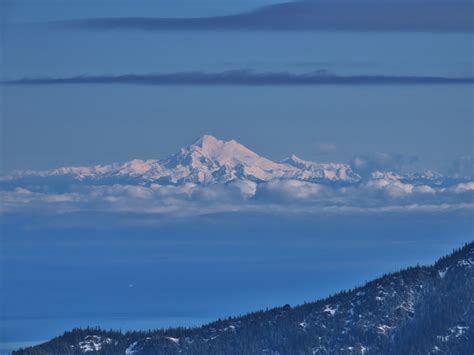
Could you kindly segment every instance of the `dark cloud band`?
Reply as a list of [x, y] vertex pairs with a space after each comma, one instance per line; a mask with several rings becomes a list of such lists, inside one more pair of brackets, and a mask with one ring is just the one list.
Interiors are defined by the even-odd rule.
[[98, 30], [121, 29], [133, 29], [150, 31], [169, 30], [279, 30], [312, 31], [415, 31], [470, 32], [474, 30], [473, 2], [469, 0], [434, 0], [430, 1], [422, 0], [402, 0], [398, 1], [388, 0], [375, 1], [371, 0], [354, 1], [346, 0], [302, 0], [262, 7], [255, 11], [234, 15], [199, 18], [100, 18], [64, 22], [58, 25], [64, 26]]
[[90, 76], [57, 77], [27, 78], [3, 81], [2, 84], [15, 85], [49, 85], [72, 84], [124, 84], [147, 85], [202, 85], [206, 86], [225, 85], [254, 86], [322, 85], [441, 85], [456, 84], [469, 85], [474, 84], [474, 77], [451, 77], [417, 76], [367, 75], [346, 76], [330, 75], [323, 72], [315, 72], [299, 74], [284, 72], [268, 72], [260, 73], [244, 70], [234, 70], [217, 73], [195, 72], [183, 72], [164, 74], [131, 74], [111, 76], [106, 75]]

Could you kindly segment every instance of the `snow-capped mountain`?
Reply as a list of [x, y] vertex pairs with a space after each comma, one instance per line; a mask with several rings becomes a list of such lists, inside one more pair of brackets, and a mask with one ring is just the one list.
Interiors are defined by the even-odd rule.
[[474, 243], [470, 243], [453, 253], [438, 260], [434, 265], [422, 267], [418, 266], [387, 275], [352, 290], [341, 292], [328, 298], [294, 307], [289, 305], [265, 311], [258, 311], [244, 316], [224, 319], [200, 327], [128, 332], [108, 331], [91, 328], [74, 330], [38, 346], [19, 350], [13, 354], [82, 354], [87, 353], [112, 354], [362, 354], [472, 354], [474, 350]]
[[170, 173], [176, 183], [184, 182], [205, 183], [210, 183], [218, 181], [225, 182], [237, 179], [246, 179], [260, 181], [267, 181], [276, 178], [280, 178], [292, 173], [294, 169], [284, 164], [279, 164], [260, 156], [234, 140], [227, 141], [223, 141], [209, 135], [204, 135], [187, 148], [183, 148], [180, 152], [164, 160], [163, 164]]
[[161, 160], [133, 160], [128, 162], [88, 167], [65, 167], [44, 171], [18, 171], [2, 179], [4, 181], [37, 177], [66, 177], [81, 181], [87, 180], [100, 181], [126, 180], [144, 184], [148, 183], [169, 184], [177, 185], [186, 183], [207, 184], [237, 180], [247, 180], [261, 182], [276, 179], [293, 179], [311, 182], [328, 183], [340, 182], [345, 183], [354, 183], [360, 181], [360, 176], [353, 172], [349, 165], [337, 163], [320, 164], [300, 159], [293, 155], [289, 158], [277, 163], [259, 155], [234, 140], [224, 141], [209, 135], [204, 135], [189, 146], [181, 149], [179, 152]]
[[[259, 185], [270, 182], [281, 183], [291, 186], [309, 184], [325, 185], [334, 187], [365, 186], [389, 191], [391, 196], [401, 196], [407, 193], [415, 192], [429, 194], [465, 183], [473, 184], [467, 179], [453, 178], [429, 171], [422, 173], [400, 174], [389, 171], [375, 171], [363, 178], [352, 169], [351, 165], [340, 163], [318, 163], [301, 159], [294, 154], [278, 163], [261, 156], [234, 140], [224, 141], [210, 135], [204, 135], [188, 146], [167, 158], [144, 160], [137, 159], [122, 163], [84, 167], [64, 167], [42, 171], [17, 171], [8, 176], [0, 177], [0, 189], [11, 190], [24, 187], [30, 191], [71, 191], [71, 187], [81, 184], [90, 185], [113, 185], [160, 186], [181, 186], [186, 185], [205, 186], [235, 182], [240, 186], [250, 186], [252, 193], [244, 193], [245, 196], [254, 196]], [[468, 190], [472, 190], [471, 184]]]

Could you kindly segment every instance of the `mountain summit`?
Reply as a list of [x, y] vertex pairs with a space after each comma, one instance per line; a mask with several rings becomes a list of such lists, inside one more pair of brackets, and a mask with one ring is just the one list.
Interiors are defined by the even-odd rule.
[[197, 140], [187, 148], [182, 148], [180, 152], [171, 156], [163, 161], [163, 165], [168, 169], [174, 173], [174, 182], [179, 183], [187, 182], [200, 183], [226, 182], [237, 179], [245, 179], [266, 181], [276, 177], [281, 177], [287, 169], [286, 167], [260, 156], [234, 140], [226, 141], [220, 140], [210, 135], [204, 135]]
[[261, 157], [235, 140], [226, 141], [220, 140], [210, 135], [204, 135], [192, 144], [189, 149], [217, 162], [221, 165], [227, 165], [232, 167], [236, 167], [240, 164], [246, 164], [251, 165], [258, 164], [263, 165], [267, 164], [276, 167], [276, 164], [267, 159]]

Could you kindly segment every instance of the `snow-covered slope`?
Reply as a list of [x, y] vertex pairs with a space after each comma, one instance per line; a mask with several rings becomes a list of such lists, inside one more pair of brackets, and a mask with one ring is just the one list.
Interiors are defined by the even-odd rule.
[[279, 164], [260, 156], [234, 140], [227, 141], [223, 141], [209, 135], [204, 135], [187, 148], [183, 148], [180, 152], [164, 160], [163, 164], [169, 172], [174, 183], [186, 182], [203, 183], [211, 183], [219, 181], [230, 181], [236, 179], [245, 179], [261, 181], [265, 181], [282, 177], [286, 174], [294, 170], [290, 167], [283, 164]]
[[289, 165], [297, 169], [293, 178], [300, 180], [311, 181], [315, 182], [318, 181], [334, 181], [357, 182], [361, 179], [359, 175], [353, 172], [350, 166], [346, 164], [336, 163], [329, 163], [323, 164], [301, 159], [294, 155], [291, 155], [290, 157], [283, 160], [282, 163]]

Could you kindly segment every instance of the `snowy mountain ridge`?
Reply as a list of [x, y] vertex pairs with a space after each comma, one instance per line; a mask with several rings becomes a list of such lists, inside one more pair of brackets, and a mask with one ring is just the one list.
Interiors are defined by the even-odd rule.
[[293, 155], [281, 161], [276, 162], [261, 156], [234, 140], [224, 141], [209, 135], [205, 135], [167, 158], [143, 160], [136, 159], [123, 163], [85, 167], [65, 167], [42, 171], [19, 171], [0, 178], [0, 196], [4, 202], [0, 208], [0, 212], [50, 208], [51, 212], [86, 210], [93, 208], [120, 211], [143, 211], [168, 214], [195, 215], [197, 209], [201, 214], [272, 207], [281, 209], [300, 207], [302, 211], [325, 209], [334, 211], [389, 208], [396, 209], [409, 207], [416, 209], [473, 209], [474, 182], [472, 178], [463, 178], [430, 172], [403, 174], [387, 170], [360, 170], [357, 164], [321, 163], [305, 160]]
[[[237, 180], [260, 182], [266, 182], [274, 180], [294, 180], [313, 183], [324, 184], [356, 185], [362, 182], [363, 178], [352, 169], [351, 165], [342, 163], [318, 163], [302, 159], [294, 155], [280, 161], [276, 162], [259, 155], [234, 140], [224, 141], [210, 135], [204, 135], [178, 152], [164, 159], [152, 159], [146, 160], [136, 159], [123, 163], [116, 163], [105, 165], [98, 165], [87, 167], [62, 167], [50, 170], [37, 171], [29, 170], [16, 171], [7, 176], [0, 177], [1, 183], [38, 178], [65, 178], [77, 181], [86, 181], [103, 184], [114, 183], [122, 183], [142, 185], [156, 184], [161, 185], [182, 185], [188, 183], [203, 185], [218, 183], [226, 183]], [[450, 178], [434, 172], [416, 173], [402, 175], [387, 171], [374, 171], [367, 180], [394, 182], [417, 185], [443, 186]]]
[[354, 172], [348, 164], [335, 163], [319, 164], [314, 162], [302, 160], [294, 155], [277, 163], [259, 155], [234, 140], [224, 141], [209, 135], [204, 135], [189, 146], [182, 149], [177, 153], [161, 160], [141, 160], [137, 159], [122, 163], [115, 163], [107, 165], [98, 165], [90, 167], [64, 167], [43, 171], [17, 171], [10, 175], [2, 178], [2, 180], [12, 180], [30, 177], [54, 177], [67, 176], [80, 181], [88, 179], [93, 180], [116, 178], [125, 178], [144, 183], [151, 183], [180, 185], [185, 183], [208, 184], [219, 182], [229, 182], [235, 180], [247, 180], [259, 182], [268, 181], [275, 179], [292, 179], [311, 182], [333, 182], [356, 183], [360, 181], [360, 176]]

